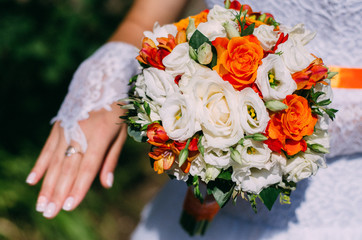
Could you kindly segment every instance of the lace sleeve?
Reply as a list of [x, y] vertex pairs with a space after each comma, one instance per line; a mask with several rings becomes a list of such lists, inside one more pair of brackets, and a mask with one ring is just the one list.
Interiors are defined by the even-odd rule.
[[81, 64], [75, 73], [69, 87], [68, 92], [57, 115], [53, 118], [51, 122], [60, 121], [63, 128], [66, 140], [68, 144], [73, 140], [79, 143], [84, 152], [87, 148], [87, 142], [84, 134], [78, 123], [80, 121], [88, 118], [91, 111], [96, 111], [104, 108], [109, 111], [111, 110], [110, 104], [120, 99], [126, 98], [129, 90], [128, 84], [129, 80], [138, 71], [138, 65], [135, 59], [137, 55], [137, 49], [133, 46], [125, 43], [117, 42], [111, 42], [106, 44], [99, 49], [90, 57]]
[[330, 154], [327, 155], [330, 157], [341, 155], [347, 155], [362, 152], [362, 89], [334, 89], [333, 92], [334, 97], [333, 98], [332, 107], [338, 109], [335, 120], [331, 124], [329, 128], [330, 136]]

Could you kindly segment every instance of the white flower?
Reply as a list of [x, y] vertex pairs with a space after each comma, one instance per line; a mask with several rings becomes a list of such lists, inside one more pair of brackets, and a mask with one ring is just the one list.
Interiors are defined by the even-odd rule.
[[[286, 96], [291, 94], [297, 89], [297, 85], [294, 80], [293, 80], [289, 71], [286, 67], [282, 60], [280, 56], [273, 54], [269, 54], [263, 61], [262, 65], [258, 67], [257, 74], [256, 83], [262, 93], [264, 101], [273, 100], [283, 100]], [[272, 81], [272, 86], [270, 81]], [[271, 79], [271, 77], [275, 79]]]
[[188, 180], [189, 174], [187, 173], [185, 173], [179, 168], [177, 163], [175, 162], [170, 169], [166, 171], [169, 174], [175, 176], [177, 180], [181, 180], [186, 182]]
[[195, 113], [196, 113], [194, 105], [190, 101], [190, 100], [183, 95], [179, 93], [175, 93], [168, 96], [159, 112], [165, 130], [168, 136], [172, 139], [178, 141], [184, 141], [193, 136], [196, 131], [200, 130], [200, 125], [201, 124], [197, 123]]
[[197, 29], [211, 41], [213, 41], [218, 37], [226, 37], [226, 31], [224, 27], [219, 22], [214, 20], [209, 20], [211, 21], [200, 23], [197, 28]]
[[242, 164], [236, 164], [238, 163], [233, 164], [233, 168], [241, 168], [246, 169], [255, 168], [260, 169], [264, 168], [270, 170], [276, 163], [275, 161], [271, 161], [270, 155], [272, 151], [269, 149], [267, 145], [261, 142], [252, 140], [250, 139], [246, 139], [243, 141], [243, 145], [238, 145], [235, 150], [239, 152], [241, 156], [241, 160]]
[[200, 65], [197, 63], [192, 59], [191, 58], [189, 54], [189, 44], [187, 43], [181, 43], [183, 44], [178, 44], [172, 51], [171, 53], [164, 58], [162, 62], [165, 67], [166, 67], [165, 71], [175, 77], [178, 75], [185, 75], [189, 77], [198, 69], [200, 68]]
[[194, 98], [194, 103], [196, 107], [197, 116], [202, 128], [206, 142], [204, 147], [225, 148], [231, 146], [238, 142], [244, 134], [240, 124], [240, 115], [239, 111], [236, 111], [238, 104], [238, 95], [232, 86], [227, 82], [223, 81], [217, 72], [205, 68], [198, 71], [189, 81], [188, 87], [184, 89], [185, 93]]
[[158, 104], [157, 107], [154, 102], [146, 99], [142, 99], [148, 103], [151, 110], [149, 117], [148, 114], [146, 112], [138, 111], [137, 115], [139, 119], [135, 122], [143, 125], [147, 124], [152, 123], [152, 122], [161, 120], [160, 116], [159, 115], [159, 108]]
[[274, 31], [274, 26], [264, 25], [262, 25], [257, 28], [254, 29], [253, 35], [255, 35], [258, 39], [259, 40], [262, 47], [265, 51], [271, 50], [271, 49], [276, 43], [278, 39], [278, 32]]
[[207, 183], [210, 181], [215, 180], [220, 173], [221, 171], [221, 169], [219, 169], [208, 164], [207, 165], [204, 159], [200, 153], [192, 162], [191, 164], [190, 171], [189, 173], [193, 176], [199, 176], [203, 182]]
[[314, 154], [306, 153], [299, 153], [297, 156], [292, 159], [288, 159], [286, 165], [283, 169], [283, 174], [288, 176], [287, 177], [287, 181], [292, 181], [296, 183], [303, 179], [304, 179], [316, 174], [319, 167], [326, 168], [325, 158], [321, 155], [313, 153]]
[[165, 100], [167, 95], [178, 91], [178, 88], [174, 81], [174, 78], [169, 74], [164, 71], [151, 67], [149, 68], [148, 68], [143, 71], [144, 77], [144, 82], [146, 86], [146, 95], [152, 99], [155, 103], [156, 104], [162, 106]]
[[164, 25], [161, 27], [158, 22], [156, 22], [153, 27], [153, 31], [146, 31], [144, 32], [144, 36], [149, 38], [157, 45], [158, 43], [157, 38], [166, 37], [168, 37], [168, 34], [172, 34], [170, 35], [176, 36], [177, 32], [177, 28], [174, 24], [170, 24]]
[[208, 164], [215, 167], [220, 168], [227, 169], [230, 165], [231, 158], [230, 156], [230, 152], [229, 148], [222, 149], [216, 148], [206, 148], [204, 154], [204, 161]]
[[290, 27], [283, 25], [280, 26], [280, 30], [285, 33], [289, 33], [289, 37], [291, 37], [298, 41], [299, 42], [301, 42], [303, 46], [308, 44], [311, 40], [313, 40], [316, 35], [316, 32], [313, 32], [307, 29], [305, 29], [304, 24], [300, 23], [292, 27]]
[[294, 28], [290, 29], [286, 29], [286, 33], [289, 33], [289, 37], [286, 42], [279, 45], [277, 51], [281, 51], [283, 54], [281, 55], [284, 62], [288, 69], [293, 73], [300, 71], [306, 68], [314, 59], [314, 58], [310, 53], [304, 46], [311, 40], [314, 38], [315, 34], [305, 30], [303, 24], [297, 24]]
[[319, 144], [323, 146], [324, 148], [329, 149], [330, 147], [329, 135], [327, 130], [315, 129], [315, 130], [312, 135], [307, 136], [304, 138], [307, 142], [309, 144]]
[[264, 131], [267, 125], [270, 118], [263, 101], [262, 101], [257, 93], [251, 88], [246, 88], [240, 91], [240, 97], [239, 110], [241, 114], [241, 125], [245, 132], [252, 134]]
[[247, 174], [240, 169], [233, 170], [232, 177], [232, 181], [236, 182], [236, 189], [251, 193], [258, 194], [265, 188], [271, 185], [278, 183], [282, 181], [282, 177], [281, 170], [279, 165], [276, 165], [269, 170], [265, 169], [258, 169], [254, 168], [250, 169], [249, 173]]
[[215, 5], [209, 12], [208, 16], [207, 17], [208, 21], [212, 21], [213, 20], [218, 22], [221, 24], [225, 23], [226, 22], [234, 22], [237, 11], [233, 9], [227, 9], [224, 7], [217, 5]]

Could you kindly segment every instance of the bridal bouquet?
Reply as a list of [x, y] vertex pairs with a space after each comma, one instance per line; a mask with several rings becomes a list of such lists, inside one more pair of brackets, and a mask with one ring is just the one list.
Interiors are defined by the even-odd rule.
[[146, 31], [137, 59], [142, 67], [142, 73], [131, 79], [132, 88], [128, 105], [122, 106], [129, 111], [125, 118], [129, 126], [129, 134], [139, 141], [146, 141], [152, 146], [149, 155], [153, 168], [158, 174], [165, 173], [171, 177], [184, 181], [191, 187], [191, 196], [186, 197], [181, 223], [191, 235], [204, 232], [207, 224], [221, 207], [231, 199], [235, 201], [238, 196], [249, 201], [255, 211], [258, 198], [270, 209], [279, 195], [281, 203], [289, 203], [291, 191], [295, 189], [297, 182], [316, 174], [318, 169], [326, 167], [324, 156], [328, 151], [328, 118], [333, 119], [336, 110], [327, 107], [331, 102], [330, 78], [336, 74], [328, 71], [322, 60], [309, 52], [306, 47], [316, 34], [305, 29], [303, 24], [290, 27], [278, 23], [270, 13], [255, 12], [247, 5], [242, 5], [237, 1], [225, 1], [225, 7], [218, 6], [170, 25], [160, 26], [156, 23], [152, 32]]

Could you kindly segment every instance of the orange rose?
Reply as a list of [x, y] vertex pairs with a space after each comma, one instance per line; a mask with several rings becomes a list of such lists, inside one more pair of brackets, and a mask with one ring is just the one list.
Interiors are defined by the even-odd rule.
[[250, 35], [243, 37], [235, 37], [230, 40], [226, 38], [217, 38], [213, 43], [217, 50], [217, 64], [214, 68], [223, 79], [230, 82], [236, 90], [240, 90], [248, 86], [254, 82], [256, 78], [258, 66], [262, 63], [261, 59], [263, 58], [263, 50], [259, 42], [256, 37]]
[[306, 99], [300, 96], [294, 94], [287, 96], [283, 103], [289, 107], [287, 109], [272, 115], [267, 128], [266, 133], [270, 140], [265, 142], [270, 146], [271, 149], [276, 150], [278, 147], [287, 152], [288, 155], [294, 155], [301, 151], [305, 151], [307, 146], [305, 141], [303, 138], [304, 136], [311, 135], [314, 131], [314, 127], [317, 121], [317, 117], [311, 114], [311, 110]]
[[[207, 16], [209, 12], [209, 10], [207, 9], [203, 11], [196, 15], [190, 17], [193, 18], [195, 21], [195, 27], [197, 27], [200, 23], [208, 21], [207, 20]], [[178, 31], [186, 30], [189, 24], [189, 17], [187, 17], [174, 24], [177, 28]]]

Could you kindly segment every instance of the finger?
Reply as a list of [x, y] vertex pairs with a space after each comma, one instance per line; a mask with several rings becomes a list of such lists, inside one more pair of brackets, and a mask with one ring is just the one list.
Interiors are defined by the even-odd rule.
[[64, 158], [64, 155], [67, 145], [63, 136], [64, 135], [60, 135], [59, 139], [59, 143], [56, 150], [52, 156], [50, 157], [50, 161], [49, 166], [45, 175], [39, 195], [36, 206], [36, 210], [39, 212], [43, 212], [45, 209], [47, 205], [48, 201], [52, 195], [57, 182], [61, 167], [62, 167], [62, 162]]
[[120, 131], [116, 139], [108, 151], [105, 158], [101, 172], [100, 177], [101, 184], [106, 188], [108, 188], [112, 187], [113, 183], [114, 175], [113, 173], [118, 161], [122, 147], [127, 137], [127, 128], [126, 124], [122, 124]]
[[65, 199], [68, 195], [78, 173], [80, 164], [81, 164], [83, 154], [78, 150], [81, 149], [79, 144], [75, 142], [71, 142], [69, 146], [73, 147], [74, 152], [64, 156], [57, 181], [52, 194], [46, 207], [43, 215], [47, 218], [52, 218], [56, 216], [59, 212], [63, 205]]
[[80, 165], [79, 171], [74, 183], [68, 196], [63, 206], [63, 209], [68, 211], [72, 210], [77, 207], [84, 198], [91, 185], [97, 174], [103, 161], [107, 148], [106, 141], [99, 142], [98, 141], [94, 142], [90, 142], [87, 150], [84, 156]]
[[52, 155], [53, 155], [59, 140], [59, 134], [60, 126], [59, 122], [56, 122], [53, 126], [50, 134], [33, 168], [29, 174], [26, 180], [26, 183], [33, 185], [37, 184], [44, 174], [49, 165]]

